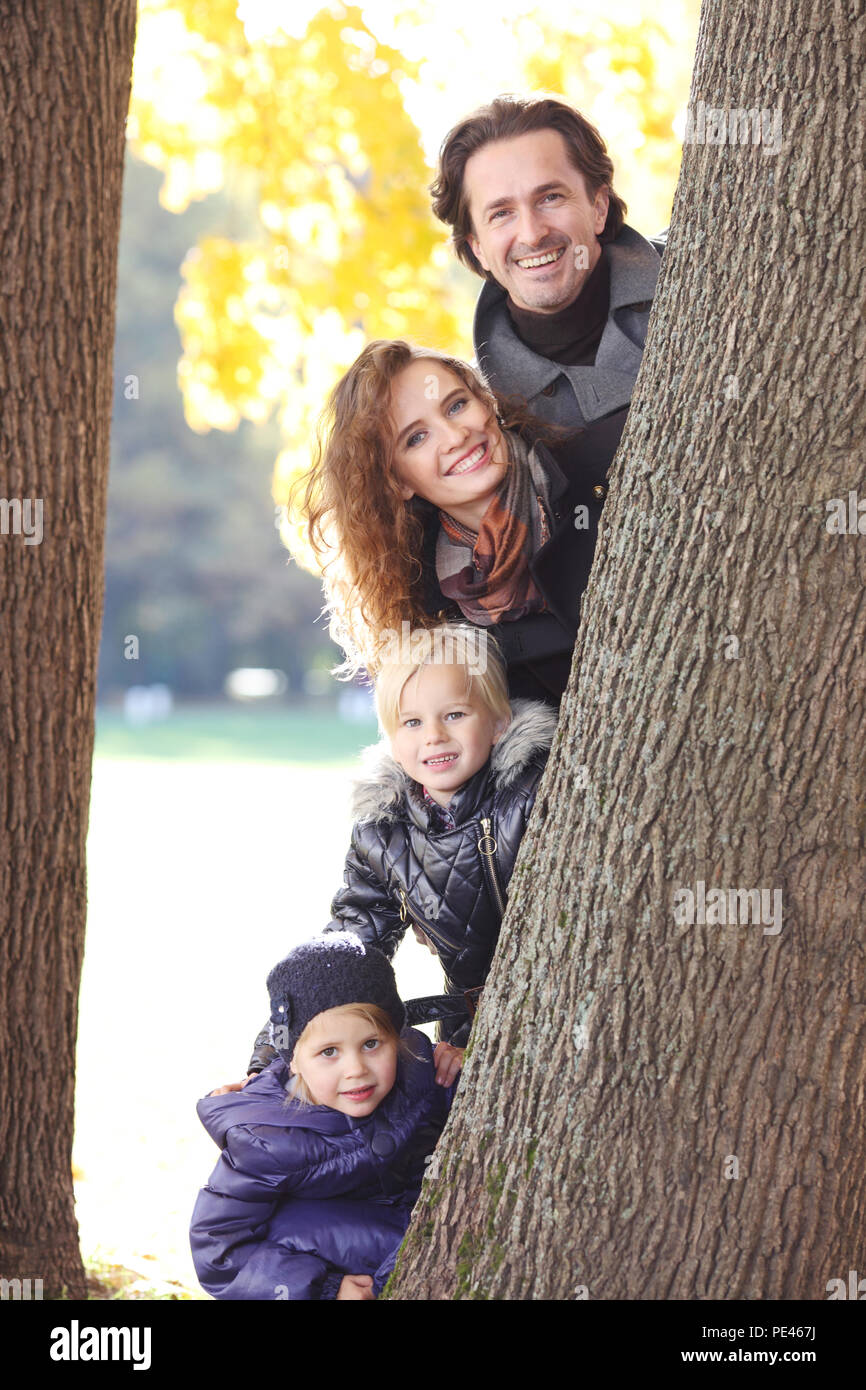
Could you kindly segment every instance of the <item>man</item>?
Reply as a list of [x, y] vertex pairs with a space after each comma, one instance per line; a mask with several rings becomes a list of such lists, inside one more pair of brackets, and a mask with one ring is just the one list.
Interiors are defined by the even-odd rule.
[[486, 280], [476, 307], [474, 337], [478, 363], [496, 393], [525, 401], [534, 415], [577, 436], [547, 460], [551, 537], [532, 558], [530, 569], [541, 590], [558, 596], [528, 623], [500, 623], [492, 629], [507, 659], [513, 693], [548, 699], [567, 684], [577, 618], [592, 563], [610, 466], [618, 445], [642, 355], [665, 235], [650, 243], [624, 223], [626, 206], [613, 189], [613, 166], [599, 133], [576, 110], [556, 99], [499, 98], [456, 125], [443, 143], [437, 180], [432, 187], [434, 213], [450, 226], [457, 257]]
[[497, 393], [526, 399], [535, 415], [553, 424], [576, 430], [615, 413], [621, 430], [641, 358], [665, 235], [648, 242], [624, 222], [626, 207], [613, 188], [613, 166], [598, 131], [576, 111], [556, 99], [499, 98], [456, 125], [443, 143], [438, 177], [432, 188], [435, 215], [452, 227], [452, 239], [459, 259], [486, 279], [475, 312], [474, 339], [479, 364]]

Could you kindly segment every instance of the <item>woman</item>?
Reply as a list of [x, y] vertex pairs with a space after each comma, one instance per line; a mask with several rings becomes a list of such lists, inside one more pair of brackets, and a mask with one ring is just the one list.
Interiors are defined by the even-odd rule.
[[567, 684], [583, 592], [588, 578], [606, 486], [606, 472], [625, 419], [622, 411], [573, 436], [555, 438], [519, 404], [497, 399], [476, 372], [462, 361], [397, 340], [370, 343], [332, 392], [323, 419], [314, 466], [307, 476], [303, 505], [310, 540], [322, 566], [334, 635], [348, 653], [344, 670], [375, 669], [377, 648], [406, 622], [416, 626], [463, 619], [492, 632], [506, 657], [510, 696], [543, 699], [556, 707]]

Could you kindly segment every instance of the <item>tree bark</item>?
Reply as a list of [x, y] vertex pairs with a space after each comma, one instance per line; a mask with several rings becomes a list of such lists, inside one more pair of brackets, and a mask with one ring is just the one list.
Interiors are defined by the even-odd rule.
[[0, 1277], [43, 1280], [43, 1296], [84, 1296], [71, 1173], [77, 1007], [86, 907], [85, 851], [94, 726], [95, 678], [103, 599], [103, 539], [109, 456], [116, 268], [125, 136], [136, 13], [135, 0], [0, 1], [0, 104], [5, 120], [0, 186], [0, 238], [2, 242], [3, 325], [0, 340], [0, 459], [3, 650], [0, 685], [5, 767], [0, 782], [0, 909], [4, 921], [0, 941]]
[[[814, 8], [775, 0], [704, 0], [690, 103], [692, 118], [647, 348], [617, 461], [557, 738], [512, 884], [509, 908], [458, 1097], [387, 1294], [396, 1299], [827, 1299], [827, 1282], [859, 1267], [866, 1244], [866, 959], [863, 948], [866, 534], [839, 532], [837, 499], [866, 519], [864, 467], [864, 125], [855, 116], [866, 73], [863, 0]], [[770, 112], [759, 145], [718, 144], [700, 143], [700, 105]], [[727, 890], [769, 890], [755, 923], [745, 901]], [[686, 888], [696, 901], [694, 925], [687, 922]], [[700, 893], [714, 905], [700, 922]]]

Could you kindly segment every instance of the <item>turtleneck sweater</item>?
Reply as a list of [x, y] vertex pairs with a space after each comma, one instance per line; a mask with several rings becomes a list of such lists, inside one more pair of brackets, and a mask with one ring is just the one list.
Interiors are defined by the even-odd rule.
[[605, 247], [575, 300], [562, 309], [550, 314], [519, 308], [509, 297], [506, 302], [509, 314], [518, 335], [525, 344], [541, 356], [565, 365], [593, 365], [609, 312], [610, 290], [610, 270]]

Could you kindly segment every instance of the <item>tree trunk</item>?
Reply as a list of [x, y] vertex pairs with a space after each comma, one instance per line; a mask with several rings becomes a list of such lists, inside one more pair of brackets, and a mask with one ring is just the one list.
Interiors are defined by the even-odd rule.
[[[866, 1249], [866, 957], [863, 950], [866, 567], [864, 444], [864, 125], [854, 117], [866, 72], [863, 0], [814, 8], [775, 0], [704, 0], [690, 107], [692, 115], [650, 337], [618, 458], [556, 743], [512, 884], [511, 901], [456, 1107], [419, 1202], [388, 1296], [403, 1299], [826, 1299], [829, 1280], [846, 1279]], [[731, 109], [766, 110], [758, 145], [730, 144]], [[724, 108], [729, 139], [720, 145], [720, 128], [705, 108]]]
[[0, 1277], [43, 1280], [43, 1296], [85, 1294], [71, 1175], [77, 1005], [86, 909], [85, 852], [94, 725], [95, 677], [103, 598], [103, 544], [111, 413], [115, 288], [125, 132], [135, 25], [135, 0], [0, 1], [0, 106], [5, 116], [0, 203], [4, 324], [0, 341], [0, 458], [3, 654], [0, 677], [5, 763], [0, 791], [2, 933], [0, 937]]

